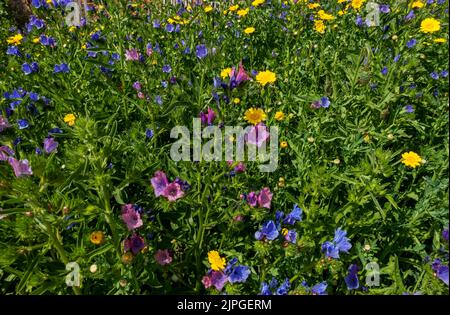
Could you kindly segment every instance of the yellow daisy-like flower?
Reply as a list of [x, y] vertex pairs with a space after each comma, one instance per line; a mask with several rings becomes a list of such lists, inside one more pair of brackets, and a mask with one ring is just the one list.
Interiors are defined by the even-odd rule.
[[356, 10], [359, 10], [362, 6], [364, 4], [365, 0], [352, 0], [351, 3], [351, 7]]
[[230, 68], [226, 68], [222, 70], [220, 74], [221, 78], [224, 79], [225, 79], [231, 75], [232, 69]]
[[426, 18], [421, 22], [420, 31], [424, 33], [433, 33], [440, 30], [440, 22], [437, 20], [433, 18]]
[[231, 12], [237, 11], [239, 7], [239, 5], [233, 5], [235, 6], [230, 6], [228, 10]]
[[343, 16], [346, 12], [344, 10], [340, 10], [339, 12], [338, 10], [338, 15], [341, 16]]
[[91, 233], [90, 238], [91, 243], [96, 244], [94, 245], [98, 245], [102, 243], [103, 243], [105, 236], [103, 232], [101, 231], [95, 231]]
[[225, 258], [220, 257], [219, 253], [216, 251], [212, 251], [208, 252], [208, 260], [211, 266], [211, 270], [212, 269], [216, 271], [224, 270], [226, 261]]
[[75, 124], [76, 116], [73, 114], [66, 114], [64, 118], [64, 122], [66, 122], [69, 126], [73, 126]]
[[241, 102], [239, 98], [234, 98], [233, 101], [233, 103], [237, 105], [238, 104]]
[[265, 2], [265, 0], [255, 0], [250, 4], [254, 7], [257, 7]]
[[245, 29], [244, 32], [244, 33], [249, 34], [251, 34], [255, 32], [255, 28], [253, 27], [249, 27]]
[[275, 115], [275, 119], [278, 121], [281, 121], [285, 119], [285, 114], [281, 111], [277, 111]]
[[40, 38], [38, 37], [36, 37], [32, 39], [32, 42], [35, 43], [39, 43], [40, 42]]
[[285, 236], [288, 234], [289, 230], [287, 228], [283, 228], [281, 231], [281, 233], [284, 237]]
[[249, 12], [249, 8], [245, 9], [242, 9], [237, 11], [237, 15], [241, 17], [242, 17], [246, 16]]
[[16, 46], [21, 44], [23, 38], [22, 34], [17, 34], [13, 36], [12, 36], [7, 39], [7, 43], [10, 44], [14, 45]]
[[280, 143], [280, 147], [283, 149], [288, 147], [288, 145], [287, 141], [283, 141], [281, 142]]
[[348, 1], [349, 0], [338, 0], [339, 5], [340, 4]]
[[435, 41], [433, 42], [438, 43], [446, 43], [447, 40], [444, 38], [437, 38], [433, 40]]
[[402, 154], [402, 158], [401, 162], [405, 165], [409, 167], [414, 168], [418, 166], [422, 163], [422, 158], [416, 153], [412, 151], [408, 152], [406, 152]]
[[323, 21], [321, 20], [315, 20], [314, 22], [314, 26], [315, 30], [321, 34], [325, 33], [325, 29], [326, 27]]
[[258, 73], [256, 76], [256, 78], [257, 82], [264, 86], [269, 83], [274, 83], [276, 80], [277, 79], [276, 74], [268, 70], [267, 71], [263, 71]]
[[310, 9], [314, 9], [321, 6], [319, 5], [321, 4], [315, 3], [311, 3], [313, 4], [308, 4], [308, 8]]
[[411, 6], [413, 8], [422, 8], [424, 5], [424, 3], [420, 1], [416, 1], [412, 3]]
[[252, 124], [256, 125], [261, 122], [265, 120], [266, 120], [267, 116], [265, 112], [262, 109], [258, 108], [251, 108], [247, 110], [244, 115], [245, 120]]
[[210, 5], [209, 5], [204, 8], [204, 12], [207, 13], [213, 11], [213, 7]]
[[319, 10], [318, 13], [319, 18], [323, 20], [332, 20], [336, 18], [332, 15], [327, 13], [323, 10]]

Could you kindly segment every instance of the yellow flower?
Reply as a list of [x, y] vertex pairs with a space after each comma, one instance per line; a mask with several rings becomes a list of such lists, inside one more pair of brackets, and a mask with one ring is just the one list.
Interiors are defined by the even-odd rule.
[[338, 0], [339, 5], [341, 3], [347, 2], [347, 0]]
[[238, 98], [234, 98], [233, 101], [234, 104], [239, 104], [240, 103], [240, 99]]
[[446, 41], [446, 39], [444, 38], [438, 38], [434, 39], [434, 42], [437, 43], [445, 43]]
[[338, 13], [339, 16], [341, 16], [345, 14], [345, 11], [344, 10], [340, 10]]
[[208, 260], [211, 266], [211, 270], [212, 269], [216, 271], [224, 270], [226, 261], [225, 258], [220, 257], [219, 253], [216, 251], [212, 251], [208, 252]]
[[366, 0], [352, 0], [351, 3], [351, 7], [355, 9], [355, 10], [359, 10], [362, 6], [365, 1]]
[[83, 44], [81, 47], [81, 49], [86, 50], [87, 47], [86, 44]]
[[412, 3], [411, 6], [413, 8], [422, 8], [424, 5], [424, 3], [420, 1], [416, 1]]
[[64, 118], [64, 122], [66, 122], [69, 126], [73, 126], [75, 124], [76, 116], [73, 114], [66, 114]]
[[280, 147], [284, 149], [284, 148], [288, 147], [288, 145], [287, 141], [283, 141], [280, 143]]
[[327, 13], [326, 14], [324, 10], [319, 10], [318, 13], [319, 18], [323, 20], [332, 20], [336, 18], [332, 15]]
[[257, 7], [265, 2], [265, 0], [255, 0], [250, 4], [254, 7]]
[[17, 34], [13, 36], [12, 36], [7, 39], [7, 43], [9, 44], [16, 45], [16, 46], [21, 44], [21, 42], [23, 38], [22, 34]]
[[249, 34], [251, 34], [255, 32], [255, 28], [253, 27], [249, 27], [245, 29], [244, 32], [244, 33]]
[[321, 6], [319, 5], [321, 4], [315, 3], [311, 3], [313, 4], [308, 4], [308, 8], [310, 9], [314, 9]]
[[38, 37], [34, 37], [36, 38], [33, 38], [32, 42], [35, 43], [39, 43], [40, 42], [40, 38]]
[[440, 22], [437, 20], [433, 18], [425, 18], [421, 23], [421, 25], [420, 30], [424, 33], [432, 33], [440, 30]]
[[224, 79], [225, 79], [231, 75], [232, 69], [230, 68], [226, 68], [222, 70], [220, 74], [221, 78]]
[[245, 120], [252, 124], [256, 125], [262, 121], [266, 120], [266, 114], [262, 109], [258, 108], [251, 108], [247, 110], [244, 115]]
[[283, 228], [281, 231], [281, 233], [284, 237], [285, 236], [288, 234], [289, 230], [287, 228]]
[[258, 82], [263, 86], [264, 86], [269, 83], [274, 83], [276, 80], [277, 79], [276, 74], [268, 70], [267, 71], [263, 71], [258, 73], [256, 77], [257, 82]]
[[69, 28], [69, 32], [74, 32], [76, 29], [76, 27], [74, 26], [70, 26]]
[[241, 17], [242, 17], [246, 16], [249, 12], [249, 8], [245, 9], [242, 9], [237, 11], [237, 15]]
[[412, 151], [408, 152], [406, 152], [402, 154], [402, 158], [401, 162], [406, 166], [414, 168], [418, 166], [422, 163], [422, 158], [416, 153]]
[[370, 141], [370, 137], [367, 133], [363, 138], [364, 142], [369, 143]]
[[52, 0], [46, 0], [47, 5], [48, 4], [52, 4]]
[[204, 8], [204, 12], [207, 13], [213, 11], [213, 7], [210, 5], [209, 5]]
[[132, 262], [133, 258], [133, 254], [131, 252], [127, 252], [122, 255], [121, 259], [124, 264], [128, 264]]
[[281, 121], [285, 119], [285, 114], [281, 111], [277, 111], [275, 115], [275, 119], [278, 121]]
[[228, 10], [231, 12], [233, 12], [237, 10], [238, 10], [239, 6], [240, 5], [233, 5], [235, 6], [230, 6]]
[[91, 243], [95, 244], [96, 245], [103, 243], [104, 239], [104, 233], [101, 231], [95, 231], [91, 233], [90, 238]]
[[315, 20], [314, 22], [314, 26], [316, 31], [322, 34], [325, 33], [325, 29], [326, 27], [323, 21], [321, 20]]

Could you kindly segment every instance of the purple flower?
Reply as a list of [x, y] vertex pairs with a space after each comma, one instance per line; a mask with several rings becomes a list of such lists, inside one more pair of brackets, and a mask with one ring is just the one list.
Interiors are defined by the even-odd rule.
[[414, 10], [410, 10], [408, 14], [405, 16], [405, 20], [408, 21], [414, 18], [415, 18]]
[[54, 152], [57, 148], [59, 144], [55, 139], [51, 137], [46, 137], [44, 141], [44, 151], [45, 149], [46, 153], [50, 153]]
[[244, 68], [241, 61], [239, 64], [238, 70], [237, 73], [235, 67], [232, 67], [232, 70], [230, 74], [230, 88], [232, 89], [238, 86], [242, 83], [246, 81], [250, 80], [250, 78], [244, 69]]
[[444, 239], [445, 240], [448, 242], [449, 240], [449, 229], [448, 227], [446, 228], [442, 231], [442, 236]]
[[444, 78], [448, 76], [448, 71], [446, 70], [442, 70], [440, 74], [442, 78], [443, 77]]
[[401, 56], [401, 54], [399, 54], [395, 56], [393, 60], [395, 63], [399, 61]]
[[211, 283], [218, 291], [221, 291], [228, 280], [228, 277], [221, 271], [214, 271], [214, 269], [211, 273], [210, 277]]
[[160, 249], [155, 253], [154, 257], [158, 264], [162, 265], [162, 266], [170, 264], [172, 261], [173, 260], [171, 255], [170, 254], [169, 250], [165, 249], [163, 250]]
[[200, 59], [201, 59], [205, 58], [208, 54], [208, 50], [206, 46], [204, 45], [197, 45], [196, 48], [196, 56]]
[[170, 33], [172, 33], [175, 29], [174, 25], [172, 24], [167, 24], [165, 30]]
[[8, 122], [8, 120], [4, 117], [0, 115], [0, 132], [2, 132], [8, 128], [12, 127], [11, 126]]
[[247, 197], [247, 201], [248, 203], [251, 207], [255, 207], [257, 204], [257, 196], [255, 192], [250, 192]]
[[404, 110], [408, 113], [413, 113], [414, 111], [414, 107], [411, 105], [406, 105], [404, 108]]
[[146, 137], [150, 139], [154, 136], [154, 131], [151, 129], [147, 128], [145, 132]]
[[175, 201], [180, 198], [183, 197], [184, 193], [179, 184], [175, 182], [173, 182], [166, 186], [166, 187], [162, 193], [162, 195], [168, 199], [170, 201]]
[[241, 173], [245, 172], [246, 168], [245, 164], [243, 162], [239, 162], [234, 169], [235, 172], [237, 173]]
[[436, 277], [443, 281], [448, 287], [449, 284], [449, 268], [447, 263], [447, 265], [443, 265], [440, 259], [435, 259], [431, 266], [431, 267], [436, 274]]
[[16, 177], [20, 177], [26, 175], [32, 175], [33, 173], [30, 165], [28, 160], [18, 160], [14, 158], [10, 157], [9, 156], [8, 161], [9, 163], [13, 169]]
[[170, 65], [165, 65], [162, 67], [162, 71], [165, 73], [169, 73], [173, 70], [172, 69]]
[[345, 282], [347, 286], [347, 289], [350, 290], [358, 289], [359, 287], [359, 282], [357, 274], [358, 274], [359, 268], [357, 265], [353, 264], [348, 268], [349, 273], [348, 274], [345, 278]]
[[122, 212], [121, 216], [123, 221], [126, 223], [128, 230], [132, 230], [141, 227], [143, 224], [140, 214], [136, 209], [134, 205], [130, 204], [127, 204], [122, 206]]
[[265, 240], [263, 239], [273, 240], [277, 238], [279, 234], [275, 224], [271, 219], [264, 224], [263, 225], [261, 229], [255, 233], [255, 238], [258, 240]]
[[156, 104], [160, 105], [160, 107], [163, 103], [162, 97], [158, 95], [156, 97], [155, 95], [155, 100]]
[[[15, 153], [12, 149], [7, 146], [0, 146], [0, 161], [7, 161], [9, 157], [13, 156]], [[448, 230], [447, 231], [448, 233]]]
[[165, 173], [161, 171], [156, 171], [158, 172], [155, 172], [154, 176], [151, 180], [151, 183], [153, 187], [155, 192], [155, 196], [157, 197], [163, 194], [163, 193], [165, 189], [168, 185], [168, 181]]
[[135, 81], [137, 82], [134, 82], [132, 86], [135, 90], [140, 91], [141, 89], [141, 83], [139, 81]]
[[295, 203], [294, 208], [284, 219], [283, 222], [284, 224], [293, 225], [298, 221], [302, 221], [302, 209], [298, 207], [297, 203], [296, 205]]
[[363, 26], [363, 20], [361, 16], [359, 15], [357, 15], [356, 20], [355, 22], [357, 26]]
[[200, 117], [202, 124], [212, 125], [212, 124], [216, 117], [214, 110], [209, 107], [208, 108], [207, 113], [202, 112], [200, 113]]
[[324, 108], [328, 108], [330, 106], [330, 102], [328, 97], [322, 97], [320, 101], [320, 106]]
[[297, 232], [293, 230], [289, 230], [284, 237], [286, 241], [294, 244], [295, 242], [296, 244], [297, 238]]
[[406, 44], [407, 47], [410, 48], [414, 47], [416, 45], [417, 41], [417, 40], [413, 38], [414, 39], [409, 40]]
[[339, 229], [336, 229], [334, 238], [332, 242], [327, 241], [322, 244], [322, 252], [328, 257], [336, 259], [339, 259], [339, 252], [349, 253], [348, 252], [348, 251], [352, 246], [350, 243], [348, 238], [346, 237], [347, 233], [346, 231], [341, 230], [341, 228], [337, 228]]
[[386, 66], [382, 68], [384, 69], [381, 70], [381, 74], [383, 75], [387, 75], [388, 71], [388, 69]]
[[7, 49], [7, 55], [14, 55], [20, 57], [21, 55], [18, 47], [16, 46], [9, 46]]
[[272, 293], [270, 289], [268, 284], [266, 282], [262, 282], [262, 287], [260, 293], [260, 295], [272, 295]]
[[285, 279], [285, 280], [281, 285], [276, 291], [276, 295], [287, 295], [288, 293], [288, 291], [291, 285], [289, 279]]
[[380, 12], [384, 13], [388, 13], [390, 12], [390, 8], [389, 5], [383, 4], [384, 5], [380, 5], [379, 10], [380, 8]]
[[133, 234], [132, 236], [124, 240], [124, 251], [127, 252], [131, 250], [134, 255], [135, 255], [145, 247], [145, 242], [144, 238], [137, 234]]

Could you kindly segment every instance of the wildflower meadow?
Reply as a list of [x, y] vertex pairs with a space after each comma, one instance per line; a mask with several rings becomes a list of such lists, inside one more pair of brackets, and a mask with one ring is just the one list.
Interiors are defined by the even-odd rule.
[[449, 155], [448, 0], [339, 0], [143, 1], [30, 0], [24, 12], [10, 4], [16, 1], [0, 1], [0, 295], [159, 295], [164, 294], [237, 295], [448, 295]]

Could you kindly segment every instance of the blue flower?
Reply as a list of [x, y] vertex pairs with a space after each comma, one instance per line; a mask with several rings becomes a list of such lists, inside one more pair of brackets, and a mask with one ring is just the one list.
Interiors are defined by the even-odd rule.
[[358, 274], [359, 268], [357, 265], [353, 264], [348, 268], [349, 273], [348, 274], [344, 279], [347, 286], [347, 289], [350, 290], [358, 289], [359, 287], [359, 282], [357, 274]]
[[431, 72], [433, 73], [430, 73], [431, 78], [436, 79], [434, 80], [438, 80], [439, 79], [439, 75], [435, 72]]
[[205, 58], [208, 54], [208, 50], [206, 46], [204, 45], [199, 45], [197, 46], [196, 47], [196, 56], [201, 59]]
[[414, 10], [410, 10], [408, 14], [405, 16], [405, 20], [408, 21], [414, 18], [415, 17]]
[[[284, 218], [283, 223], [286, 224], [293, 225], [297, 222], [295, 221], [302, 221], [302, 209], [297, 206], [299, 205], [295, 204], [294, 207], [294, 209]], [[276, 215], [277, 217], [277, 214]]]
[[145, 134], [147, 138], [151, 139], [153, 137], [154, 133], [152, 129], [147, 128]]
[[166, 31], [170, 33], [172, 33], [175, 29], [174, 25], [172, 24], [167, 24], [166, 27]]
[[390, 12], [390, 8], [389, 5], [382, 4], [384, 5], [380, 5], [379, 10], [380, 8], [380, 12], [384, 13], [388, 13]]
[[446, 70], [442, 70], [440, 74], [440, 76], [444, 78], [448, 76], [448, 71]]
[[260, 293], [260, 295], [272, 295], [272, 293], [267, 283], [266, 282], [262, 282], [262, 287]]
[[339, 252], [349, 253], [348, 252], [348, 251], [352, 246], [350, 243], [348, 238], [346, 237], [347, 233], [346, 231], [341, 230], [341, 228], [339, 228], [335, 231], [335, 235], [334, 238], [332, 242], [327, 241], [322, 244], [322, 252], [328, 257], [336, 259], [339, 259]]
[[164, 65], [162, 69], [163, 72], [165, 73], [169, 73], [173, 70], [172, 69], [170, 65]]
[[158, 95], [156, 96], [155, 97], [155, 102], [159, 105], [161, 106], [163, 103], [162, 97]]
[[404, 108], [404, 110], [408, 113], [413, 113], [414, 111], [414, 107], [411, 105], [406, 105]]
[[21, 55], [19, 50], [17, 46], [9, 46], [7, 49], [7, 55], [14, 55], [20, 57]]
[[27, 75], [28, 75], [32, 73], [33, 71], [31, 67], [28, 63], [24, 63], [22, 66], [22, 70], [26, 76]]
[[287, 295], [290, 287], [291, 286], [290, 283], [289, 279], [286, 278], [284, 282], [281, 285], [276, 291], [276, 295]]
[[29, 127], [29, 125], [28, 120], [24, 119], [19, 119], [17, 122], [17, 123], [19, 127], [19, 129], [25, 129]]
[[260, 230], [255, 233], [255, 237], [257, 240], [261, 240], [265, 239], [272, 240], [276, 239], [278, 237], [279, 233], [274, 222], [271, 219], [264, 224]]
[[289, 230], [285, 236], [285, 240], [291, 243], [296, 243], [297, 239], [297, 232], [293, 230]]
[[327, 295], [326, 289], [327, 287], [327, 283], [325, 281], [318, 284], [317, 284], [311, 288], [311, 291], [313, 295]]
[[417, 40], [413, 38], [414, 39], [409, 40], [406, 44], [407, 47], [410, 48], [411, 48], [416, 45], [417, 41]]
[[234, 267], [231, 273], [228, 278], [230, 283], [245, 282], [250, 274], [251, 272], [249, 267], [247, 266], [238, 266]]
[[388, 71], [388, 68], [386, 66], [382, 68], [384, 69], [381, 70], [382, 75], [387, 75]]
[[70, 68], [69, 67], [66, 63], [63, 63], [59, 65], [57, 64], [55, 64], [54, 69], [54, 73], [66, 73], [70, 72]]
[[320, 103], [321, 107], [326, 108], [328, 108], [330, 106], [330, 102], [328, 97], [322, 97], [320, 101]]

